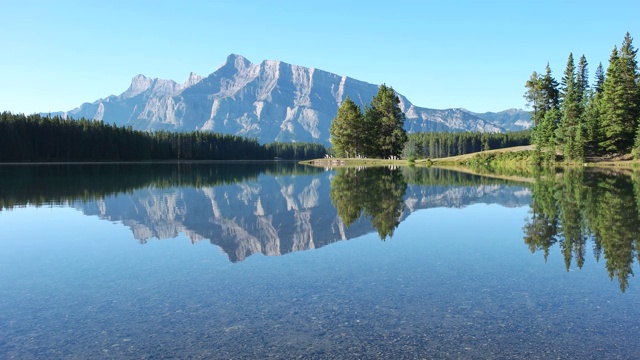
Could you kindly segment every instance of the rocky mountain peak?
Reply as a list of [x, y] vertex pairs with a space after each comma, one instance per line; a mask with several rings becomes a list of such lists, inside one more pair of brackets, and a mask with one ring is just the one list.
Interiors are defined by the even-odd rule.
[[189, 76], [185, 82], [184, 81], [183, 86], [184, 88], [192, 86], [196, 84], [202, 80], [203, 78], [203, 76], [201, 76], [193, 72], [191, 72]]
[[147, 90], [153, 85], [154, 79], [146, 77], [145, 75], [139, 74], [132, 78], [131, 84], [128, 90], [123, 93], [122, 96], [124, 98], [130, 98], [135, 96]]
[[216, 70], [216, 72], [222, 69], [226, 68], [230, 68], [235, 69], [239, 71], [242, 71], [250, 67], [252, 63], [242, 55], [234, 54], [230, 54], [227, 58], [225, 62]]
[[[277, 141], [317, 142], [329, 145], [329, 128], [338, 108], [348, 96], [363, 109], [378, 91], [378, 85], [338, 75], [318, 69], [303, 67], [276, 60], [266, 60], [255, 64], [241, 55], [231, 54], [217, 70], [205, 77], [192, 73], [184, 83], [178, 84], [172, 80], [157, 79], [139, 75], [133, 77], [130, 87], [122, 94], [88, 103], [61, 115], [76, 118], [102, 119], [106, 122], [141, 130], [152, 130], [188, 131], [199, 130], [253, 137], [262, 143]], [[399, 93], [402, 109], [406, 115], [405, 129], [409, 132], [452, 131], [468, 131], [501, 132], [506, 128], [517, 129], [525, 127], [529, 118], [527, 113], [507, 114], [477, 114], [459, 108], [439, 110], [418, 107]]]

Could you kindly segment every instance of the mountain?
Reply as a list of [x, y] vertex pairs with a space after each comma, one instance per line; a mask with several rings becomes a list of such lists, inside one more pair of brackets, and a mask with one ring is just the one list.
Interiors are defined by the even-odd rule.
[[530, 129], [533, 125], [531, 119], [531, 115], [529, 112], [519, 109], [510, 109], [499, 112], [493, 112], [477, 113], [462, 109], [463, 111], [485, 120], [508, 131], [516, 131]]
[[[379, 86], [317, 69], [288, 64], [281, 61], [266, 60], [256, 65], [240, 55], [230, 55], [222, 66], [206, 77], [191, 73], [184, 83], [138, 75], [133, 78], [130, 87], [120, 95], [113, 95], [79, 107], [70, 111], [55, 114], [77, 118], [84, 117], [141, 130], [157, 130], [186, 131], [201, 130], [255, 137], [262, 143], [277, 141], [301, 141], [329, 143], [329, 128], [338, 108], [347, 96], [363, 108], [377, 92]], [[405, 129], [410, 132], [427, 131], [465, 131], [500, 132], [512, 127], [507, 117], [497, 113], [477, 114], [461, 109], [434, 110], [416, 106], [399, 93], [400, 105], [406, 116]], [[483, 115], [502, 121], [502, 126], [496, 125], [485, 119]]]

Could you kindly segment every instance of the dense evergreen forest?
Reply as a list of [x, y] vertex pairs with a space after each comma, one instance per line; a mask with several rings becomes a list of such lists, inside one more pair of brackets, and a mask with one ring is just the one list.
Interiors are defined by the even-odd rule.
[[326, 151], [323, 145], [312, 143], [273, 143], [261, 145], [256, 140], [233, 135], [197, 131], [176, 133], [167, 131], [149, 132], [134, 130], [130, 127], [120, 127], [82, 118], [78, 120], [32, 115], [14, 114], [4, 111], [0, 116], [0, 162], [101, 161], [191, 160], [270, 160], [275, 158], [286, 159], [306, 159], [323, 157]]
[[408, 140], [403, 151], [402, 157], [406, 159], [425, 158], [439, 158], [453, 156], [493, 149], [527, 145], [531, 144], [531, 129], [517, 132], [497, 133], [463, 132], [412, 133], [408, 135]]
[[560, 83], [552, 76], [551, 68], [547, 65], [544, 75], [534, 72], [524, 86], [527, 90], [524, 96], [532, 109], [532, 117], [534, 124], [533, 142], [537, 145], [535, 155], [537, 162], [552, 162], [556, 160], [556, 153], [562, 154], [565, 162], [582, 162], [588, 157], [612, 157], [633, 153], [637, 159], [640, 154], [640, 75], [636, 58], [637, 50], [633, 47], [631, 35], [627, 33], [620, 48], [614, 46], [609, 59], [609, 65], [605, 73], [601, 63], [596, 68], [594, 85], [589, 85], [588, 62], [584, 55], [580, 57], [576, 68], [573, 54], [569, 54], [567, 64]]

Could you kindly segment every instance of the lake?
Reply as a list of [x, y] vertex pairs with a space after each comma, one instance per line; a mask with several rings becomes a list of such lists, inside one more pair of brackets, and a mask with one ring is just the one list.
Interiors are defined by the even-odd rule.
[[640, 173], [605, 170], [568, 169], [504, 179], [433, 168], [321, 169], [286, 163], [195, 164], [147, 164], [0, 166], [0, 359], [178, 358], [271, 359], [309, 358], [402, 359], [436, 358], [445, 359], [505, 358], [532, 359], [634, 359], [640, 352], [640, 283], [632, 276], [638, 269], [640, 230]]

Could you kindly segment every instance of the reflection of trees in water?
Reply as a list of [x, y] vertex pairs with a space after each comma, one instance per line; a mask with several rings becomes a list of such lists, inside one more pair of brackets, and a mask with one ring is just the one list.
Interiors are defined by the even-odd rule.
[[342, 168], [338, 169], [332, 181], [330, 194], [332, 202], [337, 210], [338, 214], [348, 228], [353, 223], [362, 216], [369, 218], [373, 226], [378, 232], [381, 239], [392, 237], [395, 229], [399, 224], [403, 209], [403, 198], [407, 188], [407, 184], [401, 170], [383, 167], [377, 168], [360, 169], [352, 168]]
[[580, 169], [567, 169], [561, 174], [549, 173], [540, 175], [532, 188], [532, 197], [531, 214], [524, 227], [526, 243], [533, 252], [543, 250], [546, 259], [549, 253], [549, 248], [558, 242], [563, 255], [566, 268], [570, 269], [573, 260], [580, 269], [584, 265], [589, 239], [597, 262], [604, 255], [607, 270], [611, 279], [617, 278], [623, 293], [627, 287], [629, 277], [633, 275], [633, 262], [638, 253], [640, 229], [639, 206], [640, 196], [640, 175], [634, 172], [633, 176]]
[[59, 204], [74, 201], [90, 201], [102, 199], [106, 196], [129, 192], [148, 187], [165, 188], [177, 186], [190, 187], [216, 186], [236, 183], [256, 178], [261, 174], [274, 175], [315, 174], [322, 173], [321, 169], [301, 165], [291, 162], [228, 162], [224, 163], [188, 162], [176, 163], [122, 163], [100, 164], [76, 164], [12, 165], [0, 166], [0, 210], [25, 205]]
[[[395, 229], [399, 224], [403, 211], [405, 193], [409, 184], [432, 189], [434, 194], [442, 195], [445, 188], [455, 187], [466, 188], [492, 185], [521, 184], [497, 178], [486, 177], [440, 168], [382, 167], [365, 167], [361, 168], [337, 168], [335, 176], [332, 180], [330, 198], [344, 224], [348, 227], [362, 217], [367, 218], [378, 232], [382, 240], [392, 236]], [[467, 199], [462, 196], [455, 199], [459, 206], [466, 204]], [[509, 203], [509, 199], [503, 203]]]

